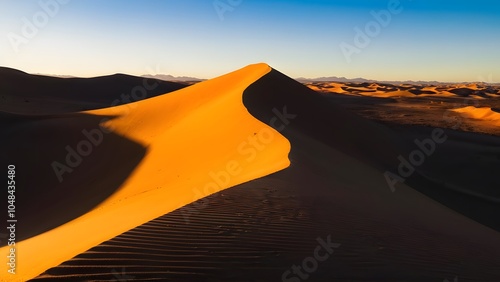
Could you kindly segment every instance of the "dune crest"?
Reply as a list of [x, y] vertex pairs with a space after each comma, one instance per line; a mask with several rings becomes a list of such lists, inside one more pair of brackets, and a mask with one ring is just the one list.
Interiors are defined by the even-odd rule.
[[[291, 148], [289, 141], [274, 129], [252, 116], [244, 106], [242, 96], [246, 88], [272, 70], [267, 64], [256, 64], [217, 78], [194, 85], [168, 94], [121, 106], [84, 112], [91, 116], [116, 116], [103, 124], [115, 133], [140, 144], [147, 148], [146, 155], [118, 190], [90, 212], [56, 228], [20, 242], [16, 246], [22, 261], [17, 267], [15, 276], [2, 272], [0, 280], [15, 278], [19, 281], [26, 281], [90, 248], [143, 223], [221, 190], [282, 170], [290, 165], [288, 157]], [[7, 254], [7, 247], [2, 247], [0, 251]], [[113, 174], [113, 168], [109, 168], [109, 173]], [[199, 207], [202, 214], [203, 207]]]

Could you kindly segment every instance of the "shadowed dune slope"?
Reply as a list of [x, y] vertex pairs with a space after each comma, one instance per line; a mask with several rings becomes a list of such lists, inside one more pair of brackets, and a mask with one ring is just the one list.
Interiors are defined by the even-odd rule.
[[[332, 103], [325, 97], [315, 92], [277, 71], [273, 70], [249, 88], [244, 96], [244, 103], [252, 115], [278, 129], [297, 132], [301, 136], [307, 136], [319, 142], [343, 152], [361, 161], [382, 169], [394, 166], [396, 162], [394, 156], [405, 150], [405, 146], [394, 133], [386, 127], [358, 116]], [[287, 124], [274, 124], [273, 120], [276, 110], [290, 114]], [[321, 151], [313, 149], [310, 153], [311, 157], [321, 155]], [[287, 136], [292, 143], [295, 135]]]
[[[36, 206], [28, 212], [24, 212], [22, 221], [29, 222], [36, 218], [37, 224], [19, 226], [18, 233], [30, 238], [15, 243], [22, 256], [13, 277], [6, 272], [0, 273], [0, 281], [14, 277], [14, 281], [25, 281], [62, 262], [100, 243], [159, 216], [223, 189], [284, 169], [289, 165], [288, 154], [291, 146], [283, 136], [248, 113], [242, 102], [243, 91], [251, 84], [270, 71], [270, 67], [264, 64], [250, 65], [235, 72], [164, 95], [125, 105], [75, 114], [65, 114], [40, 117], [31, 117], [11, 115], [10, 119], [19, 120], [7, 128], [11, 133], [9, 142], [25, 150], [17, 155], [14, 151], [1, 161], [6, 162], [14, 161], [18, 166], [18, 177], [32, 178], [31, 186], [20, 187], [19, 203], [27, 202]], [[58, 175], [51, 171], [54, 160], [69, 169], [59, 174], [62, 182], [58, 184]], [[80, 153], [81, 162], [73, 163], [77, 157], [64, 157], [71, 148]], [[44, 202], [43, 190], [58, 197]], [[31, 162], [29, 171], [23, 169], [23, 165]], [[2, 247], [0, 253], [7, 254], [7, 247]], [[86, 143], [92, 150], [84, 149]]]
[[[41, 118], [30, 118], [20, 115], [1, 126], [0, 146], [4, 148], [13, 148], [0, 156], [0, 162], [4, 168], [13, 163], [16, 167], [16, 216], [17, 222], [16, 237], [18, 242], [43, 233], [68, 222], [91, 210], [118, 190], [146, 154], [146, 147], [115, 133], [103, 133], [100, 129], [99, 125], [103, 117], [80, 113], [78, 114], [67, 114]], [[60, 181], [53, 167], [54, 161], [60, 164]], [[90, 142], [87, 136], [99, 143]], [[3, 241], [1, 246], [5, 246], [7, 242]], [[61, 167], [67, 167], [67, 171]]]
[[[294, 118], [281, 132], [292, 144], [291, 158], [292, 166], [299, 161], [293, 159], [296, 151], [303, 155], [302, 161], [308, 159], [314, 161], [306, 167], [313, 167], [322, 173], [335, 166], [336, 162], [323, 158], [325, 148], [331, 148], [379, 171], [371, 182], [383, 181], [379, 189], [390, 190], [384, 175], [385, 171], [398, 172], [401, 165], [401, 158], [406, 158], [417, 149], [415, 140], [424, 140], [432, 135], [432, 129], [423, 136], [415, 136], [406, 132], [395, 132], [382, 125], [357, 116], [328, 101], [325, 96], [311, 91], [307, 88], [293, 82], [289, 78], [275, 70], [250, 87], [247, 92], [252, 94], [244, 95], [244, 102], [251, 114], [264, 121], [272, 119], [269, 115], [270, 109], [286, 107], [288, 113], [293, 114]], [[406, 184], [446, 206], [489, 227], [500, 231], [500, 221], [491, 215], [500, 212], [498, 190], [494, 188], [498, 178], [489, 170], [468, 172], [464, 175], [455, 176], [448, 172], [456, 163], [446, 164], [451, 159], [462, 162], [467, 158], [459, 158], [460, 154], [477, 154], [482, 151], [491, 151], [489, 142], [483, 142], [478, 136], [462, 146], [456, 146], [464, 141], [451, 132], [445, 132], [449, 140], [436, 149], [436, 153], [425, 159], [423, 165], [414, 167], [416, 171], [404, 180]], [[497, 114], [489, 109], [475, 110], [476, 116], [485, 116], [490, 119], [495, 118]], [[343, 172], [365, 178], [365, 174], [356, 167]], [[316, 144], [321, 144], [327, 147], [309, 146], [305, 140], [312, 140]], [[307, 147], [307, 150], [297, 151], [296, 148]], [[461, 166], [473, 168], [473, 163]], [[483, 150], [471, 149], [482, 145]], [[499, 162], [488, 162], [494, 166]], [[494, 150], [490, 157], [495, 159]], [[461, 179], [458, 183], [454, 178]], [[470, 157], [467, 162], [473, 162]]]
[[184, 88], [186, 85], [179, 83], [148, 79], [121, 74], [91, 78], [61, 78], [29, 74], [13, 69], [0, 67], [0, 112], [24, 114], [49, 114], [66, 113], [115, 106], [145, 99]]
[[500, 274], [498, 267], [499, 235], [455, 213], [409, 189], [404, 189], [395, 194], [375, 190], [378, 184], [371, 184], [369, 179], [364, 181], [357, 175], [344, 174], [346, 170], [360, 167], [346, 163], [349, 159], [339, 155], [326, 154], [325, 156], [343, 162], [335, 167], [337, 180], [328, 182], [316, 172], [304, 166], [296, 165], [272, 175], [243, 184], [215, 194], [160, 217], [101, 244], [46, 272], [32, 281], [112, 281], [120, 278], [137, 281], [297, 281], [298, 275], [283, 274], [294, 265], [301, 265], [305, 258], [313, 257], [318, 237], [341, 245], [326, 260], [318, 263], [316, 271], [308, 274], [308, 281], [339, 281], [343, 282], [366, 281], [443, 281], [457, 276], [464, 281], [495, 282]]
[[[248, 182], [205, 198], [129, 231], [87, 251], [39, 276], [35, 281], [108, 280], [123, 277], [138, 281], [349, 281], [441, 281], [457, 277], [465, 281], [497, 281], [500, 274], [498, 254], [500, 250], [500, 237], [499, 233], [457, 213], [403, 184], [399, 185], [396, 194], [391, 192], [383, 176], [384, 169], [393, 165], [392, 161], [402, 150], [393, 139], [397, 136], [385, 128], [347, 113], [311, 91], [276, 71], [272, 70], [245, 90], [243, 101], [249, 112], [281, 133], [291, 142], [290, 167], [265, 177]], [[313, 266], [310, 261], [318, 244], [318, 238], [339, 244], [327, 258]], [[302, 279], [292, 271], [293, 264], [302, 266]], [[307, 258], [310, 271], [306, 271], [303, 263]]]

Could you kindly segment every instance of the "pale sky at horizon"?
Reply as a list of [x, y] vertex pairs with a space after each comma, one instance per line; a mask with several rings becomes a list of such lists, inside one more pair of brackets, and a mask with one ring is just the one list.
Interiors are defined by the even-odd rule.
[[[253, 63], [264, 62], [291, 77], [319, 77], [334, 76], [352, 78], [360, 77], [379, 80], [433, 80], [451, 82], [474, 81], [500, 82], [500, 2], [491, 0], [464, 1], [400, 0], [393, 10], [390, 20], [372, 25], [377, 21], [371, 13], [386, 10], [393, 0], [332, 1], [320, 0], [301, 1], [287, 0], [145, 0], [141, 1], [121, 0], [100, 1], [96, 0], [0, 0], [0, 66], [15, 68], [26, 72], [87, 77], [119, 73], [137, 75], [157, 73], [204, 78], [212, 78]], [[356, 28], [363, 30], [371, 24], [373, 29], [367, 46], [355, 45]], [[353, 46], [360, 53], [353, 53], [348, 62], [340, 44]], [[218, 14], [214, 2], [223, 3], [232, 9]], [[45, 8], [43, 3], [53, 4]]]

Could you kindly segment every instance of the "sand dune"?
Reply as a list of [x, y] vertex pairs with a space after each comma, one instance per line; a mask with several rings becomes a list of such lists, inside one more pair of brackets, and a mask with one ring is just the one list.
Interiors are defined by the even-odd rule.
[[[60, 191], [65, 195], [52, 199], [39, 192], [34, 192], [49, 202], [40, 203], [40, 199], [28, 194], [33, 191], [19, 192], [19, 198], [26, 197], [24, 210], [30, 210], [18, 220], [24, 223], [19, 233], [26, 232], [24, 240], [17, 244], [19, 250], [23, 250], [23, 260], [18, 266], [16, 277], [20, 282], [33, 277], [50, 267], [56, 265], [104, 241], [147, 221], [218, 191], [268, 174], [287, 167], [289, 163], [287, 156], [290, 149], [290, 143], [276, 131], [251, 116], [244, 107], [241, 99], [244, 89], [271, 70], [267, 65], [261, 64], [251, 66], [219, 78], [197, 84], [179, 91], [131, 104], [77, 114], [59, 115], [41, 119], [18, 118], [23, 122], [22, 129], [13, 125], [7, 128], [12, 132], [12, 141], [24, 146], [24, 154], [7, 154], [6, 158], [16, 163], [27, 163], [32, 154], [38, 154], [32, 165], [40, 168], [40, 175], [32, 176], [38, 182], [37, 186], [27, 186]], [[41, 137], [49, 131], [67, 130], [59, 136], [71, 146], [79, 139], [67, 139], [66, 135], [84, 137], [79, 131], [85, 129], [97, 134], [101, 127], [113, 131], [113, 138], [103, 134], [106, 146], [96, 145], [97, 150], [86, 158], [80, 167], [75, 167], [73, 172], [64, 174], [63, 183], [57, 184], [57, 178], [51, 170], [51, 163], [55, 160], [64, 160], [65, 147], [62, 142], [50, 143], [54, 136]], [[28, 145], [34, 132], [38, 132], [42, 153]], [[86, 198], [79, 199], [89, 186], [103, 189]], [[62, 213], [65, 221], [57, 217], [51, 224], [45, 219], [56, 213]], [[67, 199], [68, 193], [61, 187], [69, 187], [76, 200]], [[125, 143], [136, 150], [129, 150], [120, 143]], [[31, 219], [34, 214], [40, 218], [38, 222]], [[57, 248], [46, 242], [57, 242]], [[4, 246], [0, 251], [4, 253], [8, 249]], [[30, 207], [28, 202], [35, 203], [34, 207]], [[68, 218], [66, 214], [72, 215], [75, 219]], [[0, 277], [6, 279], [3, 272]]]
[[36, 75], [32, 75], [16, 70], [0, 67], [0, 112], [4, 112], [31, 115], [58, 114], [115, 106], [141, 100], [184, 88], [187, 84], [148, 79], [121, 74], [91, 78], [61, 78]]
[[307, 86], [313, 90], [320, 92], [328, 93], [349, 93], [342, 88], [344, 85], [341, 83], [309, 83], [305, 85]]
[[[21, 178], [19, 194], [19, 259], [16, 280], [55, 281], [110, 280], [131, 277], [140, 281], [294, 281], [294, 276], [286, 270], [311, 256], [318, 244], [317, 238], [330, 236], [339, 248], [311, 274], [310, 281], [438, 281], [457, 275], [468, 281], [494, 281], [499, 276], [500, 226], [495, 219], [498, 179], [491, 169], [499, 164], [497, 138], [483, 138], [446, 131], [450, 140], [392, 192], [384, 176], [385, 171], [397, 171], [401, 163], [399, 156], [408, 156], [415, 148], [414, 138], [422, 140], [433, 134], [420, 129], [409, 132], [364, 118], [339, 105], [354, 100], [359, 107], [396, 104], [406, 108], [405, 99], [425, 103], [428, 112], [442, 104], [429, 106], [426, 94], [445, 91], [432, 86], [394, 85], [369, 83], [329, 84], [313, 83], [308, 88], [265, 64], [257, 64], [171, 93], [124, 105], [87, 111], [42, 116], [24, 115], [22, 109], [2, 114], [2, 133], [11, 137], [0, 140], [2, 147], [19, 147], [19, 152], [8, 152], [1, 160], [20, 164], [19, 171], [29, 171], [31, 176]], [[93, 149], [88, 155], [66, 159], [69, 151], [83, 151], [82, 139]], [[55, 174], [52, 167], [55, 161], [71, 167], [71, 172]], [[481, 158], [481, 165], [471, 171], [471, 158]], [[475, 117], [492, 117], [469, 109]], [[13, 278], [1, 272], [0, 280]], [[375, 93], [386, 97], [364, 97]]]
[[[479, 200], [461, 198], [443, 188], [441, 184], [429, 181], [421, 175], [427, 168], [421, 170], [397, 188], [397, 193], [391, 193], [383, 176], [385, 169], [394, 169], [398, 164], [397, 156], [409, 148], [400, 135], [384, 126], [359, 117], [331, 102], [327, 96], [312, 92], [274, 69], [247, 87], [243, 96], [243, 103], [251, 114], [270, 126], [275, 126], [291, 143], [290, 159], [291, 167], [218, 193], [163, 216], [103, 243], [54, 268], [48, 270], [34, 281], [65, 281], [77, 276], [89, 279], [115, 279], [117, 270], [140, 281], [155, 279], [167, 281], [294, 281], [295, 275], [284, 273], [287, 269], [311, 256], [317, 244], [316, 238], [331, 236], [332, 241], [341, 244], [330, 257], [318, 266], [318, 270], [310, 274], [310, 281], [440, 281], [445, 278], [458, 276], [467, 281], [494, 281], [499, 274], [497, 255], [500, 251], [500, 237], [497, 232], [460, 214], [481, 205], [486, 207], [489, 203]], [[274, 109], [285, 109], [290, 116], [289, 124], [274, 124]], [[430, 187], [441, 203], [412, 189]], [[495, 208], [479, 215], [490, 220]], [[436, 163], [456, 154], [447, 152]], [[465, 152], [458, 149], [451, 152]]]
[[467, 107], [454, 109], [450, 111], [459, 113], [466, 117], [477, 120], [486, 122], [490, 125], [500, 126], [500, 112], [492, 110], [492, 108], [486, 107], [481, 108], [477, 108], [473, 106], [469, 106]]

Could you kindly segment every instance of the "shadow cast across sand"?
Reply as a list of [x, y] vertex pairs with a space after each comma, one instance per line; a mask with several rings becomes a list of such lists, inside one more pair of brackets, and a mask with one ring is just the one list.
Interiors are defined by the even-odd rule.
[[[309, 89], [276, 70], [272, 70], [271, 72], [250, 86], [243, 95], [243, 103], [252, 115], [263, 122], [276, 129], [288, 139], [292, 144], [290, 156], [294, 157], [297, 146], [293, 146], [296, 141], [302, 140], [304, 135], [339, 151], [348, 153], [353, 157], [382, 169], [393, 166], [397, 163], [390, 156], [397, 155], [408, 148], [394, 137], [394, 133], [386, 127], [358, 116], [340, 107], [327, 97]], [[280, 116], [277, 112], [283, 115], [288, 114], [293, 117], [288, 124], [272, 122]], [[314, 151], [308, 153], [313, 155]]]
[[16, 227], [16, 238], [18, 242], [62, 225], [90, 211], [115, 192], [127, 178], [145, 155], [148, 148], [100, 127], [103, 118], [113, 118], [78, 113], [40, 117], [30, 117], [11, 115], [2, 115], [0, 122], [1, 131], [0, 145], [7, 152], [0, 157], [1, 164], [7, 175], [7, 167], [10, 163], [16, 166], [15, 217], [18, 221]]
[[[268, 125], [274, 126], [272, 121], [276, 116], [276, 110], [282, 113], [286, 111], [292, 117], [286, 125], [278, 123], [282, 128], [276, 128], [292, 143], [290, 155], [292, 166], [302, 165], [310, 169], [323, 180], [321, 185], [326, 187], [337, 181], [339, 176], [363, 179], [369, 179], [373, 183], [381, 183], [374, 186], [376, 190], [390, 192], [383, 173], [387, 171], [397, 171], [400, 164], [399, 156], [407, 156], [415, 149], [414, 136], [390, 129], [383, 125], [360, 117], [340, 107], [337, 100], [328, 99], [323, 95], [303, 87], [278, 71], [272, 69], [270, 73], [250, 86], [245, 92], [243, 99], [245, 105], [251, 114]], [[486, 198], [470, 196], [482, 191], [474, 183], [461, 188], [464, 193], [456, 189], [451, 189], [441, 180], [431, 180], [419, 170], [428, 168], [436, 162], [446, 163], [446, 157], [438, 154], [416, 169], [415, 173], [406, 179], [406, 184], [438, 202], [482, 224], [499, 231], [500, 223], [493, 215], [498, 213], [500, 207]], [[452, 155], [470, 153], [463, 148], [454, 146], [454, 142], [442, 143], [440, 150]], [[379, 175], [364, 175], [364, 164], [380, 171]], [[293, 182], [301, 182], [306, 187], [310, 186], [309, 181], [295, 175]], [[336, 159], [328, 158], [327, 150], [334, 152]], [[432, 127], [426, 135], [419, 136], [420, 140], [431, 136]], [[484, 173], [482, 182], [486, 176], [491, 179], [494, 175]], [[352, 167], [345, 167], [353, 159], [358, 163], [351, 163]], [[453, 140], [453, 134], [446, 129], [446, 133]]]

